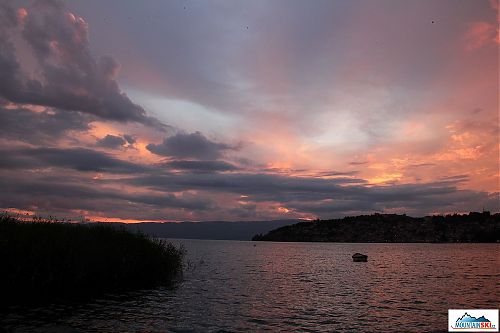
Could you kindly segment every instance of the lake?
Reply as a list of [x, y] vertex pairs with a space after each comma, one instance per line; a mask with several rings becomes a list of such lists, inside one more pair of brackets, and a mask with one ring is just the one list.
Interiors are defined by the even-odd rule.
[[[196, 240], [173, 240], [184, 245], [188, 252], [186, 270], [182, 279], [174, 287], [110, 296], [84, 304], [74, 305], [54, 305], [36, 309], [15, 308], [0, 317], [0, 325], [8, 331], [23, 332], [223, 332], [269, 331], [276, 332], [447, 332], [447, 310], [455, 308], [498, 308], [500, 283], [499, 258], [500, 244], [395, 244], [287, 243]], [[367, 263], [354, 263], [351, 257], [356, 251], [369, 255]]]

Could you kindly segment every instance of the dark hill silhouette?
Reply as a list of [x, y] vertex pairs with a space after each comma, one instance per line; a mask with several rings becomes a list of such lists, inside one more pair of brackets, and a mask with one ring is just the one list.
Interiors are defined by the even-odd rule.
[[182, 222], [178, 223], [166, 222], [162, 223], [154, 222], [149, 222], [129, 224], [123, 223], [112, 223], [106, 222], [107, 225], [122, 226], [128, 230], [135, 231], [140, 231], [151, 236], [165, 238], [203, 239], [226, 240], [251, 240], [253, 235], [265, 233], [282, 226], [296, 223], [301, 220], [274, 220], [270, 221], [237, 221], [233, 222], [221, 221], [193, 222]]
[[472, 212], [464, 215], [429, 216], [421, 218], [415, 218], [404, 215], [390, 214], [382, 214], [366, 215], [330, 220], [317, 220], [309, 222], [302, 222], [292, 225], [282, 227], [271, 231], [265, 235], [259, 234], [253, 237], [253, 240], [264, 241], [311, 242], [427, 242], [431, 243], [440, 242], [500, 242], [500, 213], [494, 214]]

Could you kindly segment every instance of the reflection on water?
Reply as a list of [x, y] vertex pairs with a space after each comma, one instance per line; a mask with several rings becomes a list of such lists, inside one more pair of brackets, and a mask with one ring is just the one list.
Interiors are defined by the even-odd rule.
[[[57, 305], [34, 310], [16, 309], [1, 317], [0, 325], [9, 331], [70, 332], [178, 332], [233, 331], [356, 332], [447, 332], [447, 310], [451, 308], [499, 308], [499, 244], [374, 244], [262, 243], [227, 241], [181, 240], [188, 251], [188, 265], [182, 281], [173, 289], [162, 289], [138, 292], [108, 298], [81, 305]], [[356, 252], [369, 254], [368, 263], [353, 263], [350, 255]]]

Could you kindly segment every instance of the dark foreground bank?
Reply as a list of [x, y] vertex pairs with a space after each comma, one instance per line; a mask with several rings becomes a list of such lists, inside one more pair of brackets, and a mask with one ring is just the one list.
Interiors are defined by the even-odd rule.
[[178, 273], [182, 272], [182, 262], [184, 250], [162, 240], [155, 239], [139, 233], [135, 233], [102, 225], [87, 225], [46, 222], [22, 222], [8, 215], [1, 215], [0, 220], [0, 262], [2, 266], [0, 277], [0, 306], [16, 304], [43, 303], [64, 300], [81, 300], [112, 292], [149, 288], [161, 285], [168, 285]]
[[379, 214], [356, 216], [330, 220], [319, 220], [299, 223], [275, 229], [264, 235], [257, 235], [252, 238], [256, 241], [314, 242], [346, 242], [359, 243], [364, 242], [391, 243], [500, 243], [500, 213], [492, 214], [488, 212], [472, 212], [468, 214], [461, 214], [430, 216], [419, 218], [414, 218], [406, 215], [390, 214]]

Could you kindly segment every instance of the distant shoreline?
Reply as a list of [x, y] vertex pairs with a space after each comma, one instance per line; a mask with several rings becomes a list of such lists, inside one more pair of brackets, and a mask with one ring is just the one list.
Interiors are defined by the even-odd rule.
[[380, 214], [366, 215], [330, 220], [318, 220], [310, 222], [302, 222], [272, 230], [266, 234], [257, 234], [251, 239], [257, 241], [300, 242], [360, 243], [418, 243], [441, 244], [472, 243], [500, 243], [500, 213], [491, 214], [490, 212], [472, 212], [468, 214], [458, 214], [442, 216], [430, 216], [419, 218], [415, 218], [404, 215], [392, 214]]

